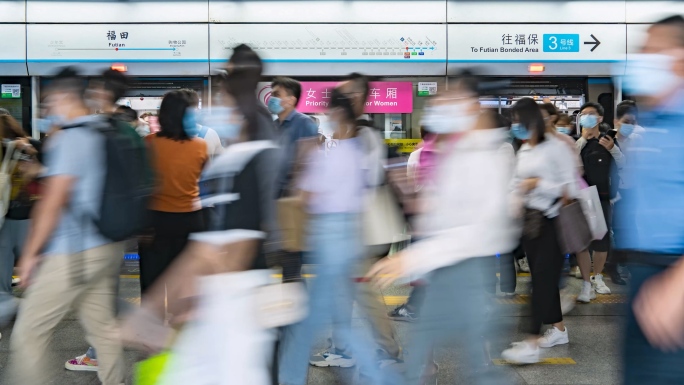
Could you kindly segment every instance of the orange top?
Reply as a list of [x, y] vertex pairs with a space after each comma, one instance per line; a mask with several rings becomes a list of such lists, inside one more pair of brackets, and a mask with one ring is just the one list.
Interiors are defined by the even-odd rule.
[[199, 178], [204, 166], [208, 159], [206, 142], [202, 139], [198, 138], [182, 141], [177, 141], [152, 134], [144, 138], [151, 151], [151, 156], [156, 178], [156, 190], [151, 199], [151, 209], [156, 211], [180, 213], [196, 211], [201, 208], [199, 197]]

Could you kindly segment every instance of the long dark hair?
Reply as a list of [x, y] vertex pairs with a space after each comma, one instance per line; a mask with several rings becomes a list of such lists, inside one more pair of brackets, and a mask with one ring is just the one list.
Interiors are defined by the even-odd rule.
[[234, 48], [233, 53], [228, 62], [234, 66], [229, 73], [223, 74], [221, 78], [221, 83], [225, 91], [233, 97], [236, 101], [237, 106], [247, 123], [246, 132], [248, 140], [268, 140], [274, 138], [274, 133], [270, 126], [264, 127], [260, 125], [259, 121], [271, 121], [271, 116], [264, 106], [258, 100], [256, 94], [257, 85], [261, 77], [262, 69], [262, 62], [258, 54], [245, 44], [242, 44]]
[[513, 116], [517, 116], [520, 124], [526, 127], [530, 134], [530, 139], [535, 138], [536, 142], [541, 144], [545, 139], [546, 126], [539, 105], [532, 98], [522, 98], [513, 105], [512, 111]]
[[187, 96], [183, 91], [176, 90], [166, 94], [163, 99], [159, 110], [158, 119], [160, 130], [156, 135], [178, 141], [191, 139], [186, 133], [183, 126], [183, 118], [186, 111], [190, 105], [190, 101]]

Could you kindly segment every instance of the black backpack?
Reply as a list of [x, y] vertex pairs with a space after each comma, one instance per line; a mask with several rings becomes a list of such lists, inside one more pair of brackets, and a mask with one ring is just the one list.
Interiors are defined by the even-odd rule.
[[101, 203], [98, 215], [92, 218], [101, 235], [116, 242], [126, 240], [145, 229], [149, 224], [147, 212], [150, 200], [154, 187], [154, 178], [143, 140], [129, 124], [116, 119], [109, 119], [89, 124], [87, 128], [95, 130], [104, 136], [105, 162], [106, 168]]
[[597, 138], [587, 139], [587, 143], [581, 151], [580, 154], [584, 167], [584, 178], [589, 186], [596, 186], [600, 199], [605, 200], [609, 199], [613, 195], [611, 192], [611, 173], [614, 168], [614, 161], [610, 152], [603, 146], [599, 142]]

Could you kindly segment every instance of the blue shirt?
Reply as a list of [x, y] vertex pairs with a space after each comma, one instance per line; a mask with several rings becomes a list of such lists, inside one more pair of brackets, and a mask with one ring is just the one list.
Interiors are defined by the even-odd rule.
[[632, 186], [616, 216], [616, 243], [619, 248], [662, 254], [684, 254], [684, 90], [682, 90], [666, 105], [640, 115], [640, 122], [646, 129], [640, 141], [627, 149], [625, 171]]
[[[63, 209], [58, 223], [51, 236], [45, 251], [45, 255], [56, 255], [73, 254], [113, 242], [100, 234], [92, 220], [99, 212], [105, 173], [105, 158], [104, 137], [93, 129], [87, 126], [61, 130], [50, 137], [45, 146], [45, 162], [47, 169], [46, 177], [67, 176], [74, 178], [69, 201]], [[69, 125], [84, 124], [97, 120], [104, 117], [91, 115], [82, 117], [70, 122]]]
[[318, 130], [315, 123], [312, 118], [296, 111], [292, 111], [282, 122], [276, 120], [279, 136], [280, 134], [279, 144], [282, 150], [283, 157], [278, 174], [276, 187], [277, 197], [281, 197], [290, 183], [291, 177], [291, 173], [297, 150], [297, 142], [301, 139], [312, 137], [317, 135]]

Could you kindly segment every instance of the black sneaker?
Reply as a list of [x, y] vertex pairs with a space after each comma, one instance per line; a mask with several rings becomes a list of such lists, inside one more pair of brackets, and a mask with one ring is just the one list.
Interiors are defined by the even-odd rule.
[[388, 313], [389, 317], [396, 321], [411, 322], [415, 322], [418, 318], [415, 312], [410, 312], [406, 304], [405, 304], [396, 308], [392, 311]]

